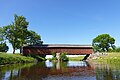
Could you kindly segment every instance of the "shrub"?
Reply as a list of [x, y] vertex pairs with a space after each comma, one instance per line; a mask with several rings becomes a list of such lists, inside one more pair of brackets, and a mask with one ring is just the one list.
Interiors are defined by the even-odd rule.
[[[60, 53], [60, 61], [68, 61], [69, 59], [66, 55], [66, 53]], [[56, 55], [56, 53], [54, 52], [52, 53], [51, 53], [53, 57], [51, 57], [53, 58], [49, 60], [55, 61], [53, 60], [57, 60]]]
[[39, 61], [46, 61], [45, 56], [43, 55], [39, 56], [41, 55], [29, 54], [26, 56], [32, 57], [38, 60]]
[[60, 60], [63, 61], [68, 61], [69, 59], [66, 55], [66, 53], [61, 53], [60, 56]]
[[117, 49], [116, 47], [115, 52], [120, 52], [120, 47], [118, 48]]
[[54, 60], [52, 61], [57, 60], [56, 55], [56, 53], [54, 52], [50, 53], [52, 54], [52, 59], [49, 60]]

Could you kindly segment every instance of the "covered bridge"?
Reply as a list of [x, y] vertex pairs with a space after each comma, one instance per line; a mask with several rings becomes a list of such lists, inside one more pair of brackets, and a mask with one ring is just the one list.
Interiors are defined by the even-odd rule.
[[56, 53], [63, 53], [64, 52], [68, 54], [69, 55], [87, 55], [88, 56], [93, 53], [93, 49], [91, 45], [80, 45], [66, 44], [44, 44], [40, 46], [23, 46], [23, 54], [26, 55], [30, 54], [39, 55], [49, 55], [53, 53], [53, 52]]

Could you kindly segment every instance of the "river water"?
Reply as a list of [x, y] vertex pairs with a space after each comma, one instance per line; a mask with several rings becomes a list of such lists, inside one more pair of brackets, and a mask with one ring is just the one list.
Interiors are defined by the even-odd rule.
[[90, 63], [81, 61], [77, 61], [61, 62], [63, 63], [57, 62], [51, 62], [47, 61], [45, 62], [33, 63], [25, 64], [21, 64], [5, 65], [1, 65], [0, 68], [0, 80], [120, 80], [120, 64], [109, 64], [111, 65], [100, 63]]

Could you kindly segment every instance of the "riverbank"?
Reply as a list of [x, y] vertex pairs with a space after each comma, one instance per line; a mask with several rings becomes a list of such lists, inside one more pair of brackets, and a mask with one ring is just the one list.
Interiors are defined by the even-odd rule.
[[31, 63], [35, 61], [35, 59], [31, 57], [22, 56], [21, 54], [16, 54], [4, 53], [0, 53], [0, 65], [6, 64], [10, 64], [21, 63]]
[[[108, 63], [120, 63], [120, 53], [118, 52], [114, 52], [108, 53], [109, 52], [106, 53], [102, 54], [104, 53], [100, 53], [96, 55], [91, 59], [89, 61], [101, 62]], [[83, 56], [79, 56], [77, 57], [69, 57], [69, 61], [79, 61], [83, 59], [85, 57]]]
[[90, 60], [93, 61], [99, 62], [112, 63], [120, 63], [120, 53], [116, 52], [112, 52], [110, 53], [104, 53], [106, 54], [99, 53], [99, 55], [98, 56], [93, 58], [93, 59]]

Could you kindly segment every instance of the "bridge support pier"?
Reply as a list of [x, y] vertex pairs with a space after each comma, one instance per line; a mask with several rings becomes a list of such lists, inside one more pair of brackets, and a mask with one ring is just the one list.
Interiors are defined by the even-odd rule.
[[60, 61], [57, 61], [56, 64], [56, 69], [59, 70], [60, 70]]
[[86, 60], [88, 58], [90, 54], [87, 54], [82, 61]]
[[56, 53], [56, 57], [59, 63], [60, 59], [60, 53]]

